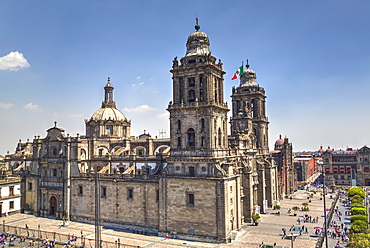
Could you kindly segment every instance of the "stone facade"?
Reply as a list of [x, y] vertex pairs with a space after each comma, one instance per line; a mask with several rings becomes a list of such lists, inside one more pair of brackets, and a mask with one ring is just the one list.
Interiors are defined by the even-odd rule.
[[357, 150], [350, 149], [344, 150], [333, 150], [329, 148], [325, 151], [322, 154], [323, 169], [327, 178], [327, 185], [346, 186], [370, 186], [370, 148], [365, 146]]
[[[32, 142], [20, 143], [15, 154], [8, 154], [5, 159], [7, 166], [22, 174], [22, 211], [44, 216], [50, 215], [69, 220], [92, 222], [99, 218], [101, 222], [123, 225], [131, 229], [153, 232], [163, 235], [170, 233], [180, 237], [202, 240], [224, 241], [229, 237], [234, 238], [237, 231], [246, 223], [250, 223], [252, 214], [264, 213], [280, 199], [279, 185], [280, 177], [278, 168], [268, 146], [268, 120], [265, 109], [265, 90], [257, 84], [256, 73], [247, 66], [244, 75], [240, 75], [240, 85], [232, 89], [232, 101], [231, 136], [227, 132], [228, 106], [224, 99], [224, 74], [222, 62], [212, 55], [209, 48], [209, 39], [197, 23], [196, 30], [188, 36], [186, 54], [179, 60], [175, 57], [171, 71], [173, 82], [173, 98], [167, 109], [170, 114], [170, 139], [154, 139], [148, 134], [141, 135], [136, 139], [130, 135], [131, 122], [117, 109], [113, 97], [113, 87], [109, 79], [105, 87], [105, 97], [101, 108], [85, 121], [86, 135], [68, 136], [56, 125], [48, 130], [45, 138], [36, 137]], [[32, 190], [27, 190], [27, 185], [32, 185]]]

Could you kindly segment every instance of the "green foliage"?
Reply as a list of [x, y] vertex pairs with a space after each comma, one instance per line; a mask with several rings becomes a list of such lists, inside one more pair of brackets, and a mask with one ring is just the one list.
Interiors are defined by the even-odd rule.
[[307, 203], [306, 202], [302, 203], [303, 206], [306, 207], [310, 204]]
[[361, 233], [367, 230], [368, 226], [367, 222], [361, 221], [362, 220], [357, 220], [352, 223], [351, 224], [351, 229], [350, 229], [352, 233]]
[[356, 195], [350, 198], [353, 204], [363, 204], [363, 201], [364, 199], [358, 195]]
[[353, 187], [349, 189], [348, 194], [348, 195], [351, 199], [352, 201], [352, 197], [356, 195], [357, 195], [363, 199], [365, 199], [365, 191], [360, 187]]
[[346, 248], [366, 248], [370, 247], [370, 240], [366, 239], [362, 239], [354, 240], [351, 239], [347, 244]]
[[355, 221], [360, 220], [366, 222], [368, 221], [368, 217], [364, 215], [354, 215], [350, 217], [350, 219], [351, 223]]
[[281, 208], [281, 206], [279, 205], [275, 205], [274, 204], [273, 209], [278, 210], [282, 209]]
[[306, 212], [310, 211], [309, 207], [304, 207], [303, 206], [302, 211], [306, 211]]
[[351, 209], [351, 215], [363, 215], [367, 216], [367, 213], [366, 208], [359, 208], [355, 207]]
[[259, 214], [252, 214], [251, 218], [252, 216], [252, 220], [257, 221], [255, 220], [259, 220], [261, 218]]
[[293, 205], [292, 210], [297, 211], [298, 210], [298, 206], [294, 206]]
[[351, 209], [356, 207], [357, 208], [366, 208], [363, 204], [357, 203], [352, 203], [351, 205]]

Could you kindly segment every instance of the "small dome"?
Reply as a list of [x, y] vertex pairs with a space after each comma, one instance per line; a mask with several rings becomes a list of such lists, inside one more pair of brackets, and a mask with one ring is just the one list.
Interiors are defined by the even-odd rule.
[[188, 39], [186, 45], [187, 49], [186, 56], [195, 55], [208, 55], [210, 52], [209, 48], [210, 44], [207, 34], [201, 31], [195, 31], [188, 36]]
[[278, 140], [276, 140], [275, 145], [276, 146], [280, 146], [284, 144], [284, 139], [281, 138], [281, 135], [280, 135]]
[[122, 112], [115, 108], [101, 108], [95, 112], [90, 119], [98, 121], [99, 120], [120, 120], [125, 121], [126, 119]]
[[323, 146], [320, 146], [320, 150], [319, 148], [318, 153], [324, 153], [325, 151], [323, 148]]

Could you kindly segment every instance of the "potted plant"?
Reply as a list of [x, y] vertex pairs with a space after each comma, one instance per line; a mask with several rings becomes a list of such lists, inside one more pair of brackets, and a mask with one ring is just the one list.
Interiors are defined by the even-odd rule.
[[252, 218], [253, 222], [257, 227], [259, 223], [258, 220], [261, 218], [259, 214], [252, 214]]
[[297, 214], [296, 211], [298, 210], [298, 206], [293, 206], [295, 207], [292, 207], [293, 212], [294, 210], [294, 216], [298, 215]]
[[275, 210], [280, 210], [281, 208], [281, 206], [279, 205], [274, 205], [273, 208]]

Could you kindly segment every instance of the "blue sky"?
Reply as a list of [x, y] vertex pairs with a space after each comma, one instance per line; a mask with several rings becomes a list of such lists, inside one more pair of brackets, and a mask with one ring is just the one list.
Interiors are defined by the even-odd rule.
[[185, 56], [187, 36], [194, 31], [195, 17], [199, 18], [200, 29], [209, 35], [212, 54], [223, 61], [225, 72], [225, 99], [230, 103], [231, 88], [239, 83], [230, 79], [243, 60], [249, 59], [250, 65], [257, 73], [257, 82], [266, 89], [269, 121], [270, 150], [280, 134], [289, 138], [295, 151], [316, 150], [321, 146], [342, 149], [349, 147], [358, 148], [370, 143], [370, 115], [369, 111], [370, 75], [370, 1], [330, 1], [225, 1], [221, 0], [205, 1], [172, 1], [168, 0], [150, 1], [100, 0], [59, 1], [41, 0], [36, 1], [18, 0], [8, 1], [0, 0], [0, 133], [0, 153], [13, 152], [18, 140], [33, 139], [36, 134], [45, 137], [47, 129], [53, 126], [55, 121], [71, 135], [85, 134], [84, 120], [89, 118], [101, 105], [104, 94], [103, 88], [109, 76], [115, 88], [114, 96], [117, 106], [132, 122], [132, 135], [137, 136], [145, 130], [156, 137], [161, 129], [169, 132], [167, 105], [172, 99], [172, 84], [170, 70], [174, 56]]

